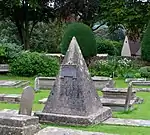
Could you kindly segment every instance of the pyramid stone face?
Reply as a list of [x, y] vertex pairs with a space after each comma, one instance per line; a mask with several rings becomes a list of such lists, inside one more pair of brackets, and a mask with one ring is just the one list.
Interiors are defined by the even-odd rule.
[[88, 69], [85, 62], [78, 44], [75, 38], [73, 38], [71, 42], [68, 50], [65, 57], [60, 69], [60, 72], [54, 84], [52, 91], [44, 108], [43, 112], [48, 113], [54, 113], [59, 114], [72, 115], [87, 116], [96, 112], [98, 107], [99, 108], [103, 106], [102, 105], [99, 98], [94, 85], [89, 74]]
[[131, 52], [129, 44], [128, 37], [126, 35], [124, 42], [121, 54], [121, 56], [131, 56]]
[[76, 40], [76, 38], [73, 38], [71, 42], [62, 64], [60, 68], [60, 71], [54, 83], [54, 85], [43, 110], [42, 112], [36, 112], [34, 115], [39, 116], [40, 122], [45, 123], [55, 123], [69, 125], [86, 125], [99, 123], [103, 121], [112, 116], [111, 108], [107, 107], [103, 107], [100, 101], [100, 99], [97, 93], [94, 85], [91, 78], [86, 64], [78, 44]]

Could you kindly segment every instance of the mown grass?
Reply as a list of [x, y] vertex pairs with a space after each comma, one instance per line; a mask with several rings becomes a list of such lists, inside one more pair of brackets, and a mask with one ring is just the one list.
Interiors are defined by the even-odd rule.
[[[121, 126], [103, 125], [95, 125], [91, 126], [84, 127], [80, 126], [59, 126], [62, 127], [71, 128], [84, 130], [98, 132], [112, 133], [116, 134], [125, 135], [149, 135], [150, 133], [150, 128], [142, 127], [135, 127]], [[150, 92], [138, 92], [137, 95], [138, 96], [144, 99], [144, 103], [142, 104], [136, 105], [136, 109], [127, 113], [128, 112], [113, 112], [113, 117], [121, 118], [138, 119], [149, 119], [150, 121]], [[33, 108], [34, 111], [38, 111], [42, 110], [44, 106], [43, 104], [39, 104], [38, 102], [40, 99], [48, 97], [50, 90], [40, 90], [39, 92], [35, 93]], [[11, 76], [0, 75], [0, 80], [26, 80], [30, 81], [30, 86], [34, 87], [34, 78], [21, 77], [17, 77]], [[23, 89], [21, 88], [0, 88], [0, 94], [21, 94]], [[19, 104], [12, 104], [4, 103], [0, 103], [0, 110], [3, 109], [19, 109]], [[116, 87], [127, 87], [127, 84], [123, 82], [125, 81], [123, 80], [116, 80]], [[58, 126], [60, 125], [55, 125], [49, 124], [51, 125], [43, 125], [44, 127], [47, 126]], [[100, 96], [101, 94], [101, 92], [97, 92], [99, 93]], [[141, 85], [140, 87], [142, 87]]]

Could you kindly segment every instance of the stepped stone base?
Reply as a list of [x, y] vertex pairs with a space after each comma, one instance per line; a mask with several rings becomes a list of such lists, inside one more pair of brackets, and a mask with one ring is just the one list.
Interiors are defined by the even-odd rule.
[[81, 116], [65, 115], [57, 114], [47, 113], [37, 112], [36, 111], [35, 116], [38, 116], [41, 123], [53, 123], [57, 124], [74, 125], [85, 125], [96, 124], [100, 123], [109, 118], [112, 117], [112, 112], [110, 108], [108, 107], [103, 107], [101, 108], [100, 108], [98, 112], [94, 114], [87, 116]]
[[39, 121], [38, 117], [32, 116], [21, 115], [9, 113], [6, 113], [0, 112], [0, 135], [32, 135], [39, 131], [40, 128]]
[[68, 129], [53, 127], [48, 127], [40, 131], [36, 134], [34, 135], [113, 135], [115, 134], [111, 134], [96, 132], [90, 132], [79, 130]]

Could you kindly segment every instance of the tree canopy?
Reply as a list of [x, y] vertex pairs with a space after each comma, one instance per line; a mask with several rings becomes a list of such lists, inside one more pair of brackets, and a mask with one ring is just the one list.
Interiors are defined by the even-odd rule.
[[39, 22], [45, 22], [53, 19], [56, 18], [59, 20], [63, 18], [64, 19], [68, 16], [72, 14], [74, 14], [76, 17], [80, 15], [80, 19], [86, 23], [92, 23], [89, 21], [92, 21], [97, 14], [96, 13], [98, 12], [99, 8], [99, 0], [1, 0], [0, 3], [0, 18], [1, 20], [8, 19], [12, 21], [16, 26], [18, 30], [18, 32], [20, 36], [21, 43], [24, 44], [24, 49], [29, 49], [30, 39], [34, 26]]
[[141, 33], [144, 29], [146, 24], [147, 24], [150, 17], [150, 4], [147, 0], [147, 2], [143, 2], [138, 0], [124, 0], [126, 1], [120, 0], [108, 0], [106, 1], [104, 0], [99, 1], [101, 2], [100, 7], [101, 11], [99, 15], [99, 20], [103, 22], [103, 23], [107, 23], [111, 30], [113, 30], [120, 26], [121, 23], [127, 30], [127, 33], [131, 39], [138, 38], [139, 38]]

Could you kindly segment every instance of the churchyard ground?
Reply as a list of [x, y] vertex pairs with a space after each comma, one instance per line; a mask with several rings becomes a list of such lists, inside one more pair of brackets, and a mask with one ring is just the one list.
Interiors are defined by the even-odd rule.
[[[56, 125], [50, 124], [52, 125], [42, 125], [42, 127], [49, 126], [56, 126], [72, 128], [77, 129], [85, 130], [90, 131], [101, 132], [110, 133], [114, 133], [122, 135], [148, 135], [150, 131], [150, 128], [146, 127], [139, 127], [125, 126], [121, 126], [103, 125], [95, 125], [83, 127], [79, 126], [68, 126]], [[150, 92], [137, 92], [137, 96], [143, 98], [144, 100], [145, 101], [141, 104], [136, 105], [134, 110], [133, 111], [125, 112], [113, 112], [113, 117], [119, 118], [132, 119], [139, 119], [150, 120], [150, 112], [149, 114], [150, 106]], [[39, 90], [35, 95], [33, 107], [33, 111], [37, 111], [42, 110], [44, 106], [43, 104], [39, 104], [38, 101], [41, 99], [48, 97], [50, 91], [46, 90]], [[30, 81], [30, 86], [34, 87], [34, 78], [20, 77], [5, 75], [0, 75], [0, 80], [26, 80]], [[22, 88], [0, 88], [0, 94], [21, 94], [23, 90]], [[4, 103], [0, 103], [0, 110], [5, 109], [19, 109], [19, 104], [12, 104]], [[116, 83], [116, 87], [120, 88], [127, 87], [127, 84], [123, 82], [125, 81], [122, 79], [115, 79]], [[100, 96], [102, 94], [99, 90], [98, 92]], [[148, 86], [137, 86], [140, 87], [150, 87]]]

